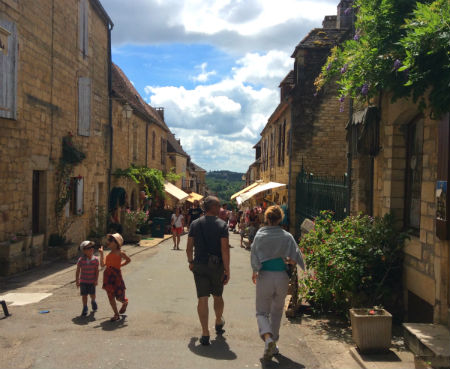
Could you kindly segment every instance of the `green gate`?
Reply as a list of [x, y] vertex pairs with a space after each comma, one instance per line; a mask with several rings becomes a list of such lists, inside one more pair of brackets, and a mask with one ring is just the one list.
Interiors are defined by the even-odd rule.
[[312, 219], [316, 217], [324, 210], [332, 210], [335, 214], [335, 220], [343, 220], [348, 214], [347, 203], [348, 205], [348, 185], [347, 176], [339, 177], [315, 176], [311, 173], [307, 173], [303, 167], [297, 179], [296, 190], [296, 207], [297, 221], [300, 225], [306, 218]]

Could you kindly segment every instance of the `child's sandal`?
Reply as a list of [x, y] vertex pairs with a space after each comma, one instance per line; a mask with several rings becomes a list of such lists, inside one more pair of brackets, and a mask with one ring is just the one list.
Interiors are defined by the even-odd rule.
[[120, 316], [118, 315], [113, 315], [115, 316], [111, 318], [110, 321], [111, 322], [115, 322], [119, 320], [120, 320]]
[[126, 311], [128, 303], [128, 301], [127, 301], [125, 302], [124, 302], [120, 310], [119, 309], [119, 314], [124, 314]]

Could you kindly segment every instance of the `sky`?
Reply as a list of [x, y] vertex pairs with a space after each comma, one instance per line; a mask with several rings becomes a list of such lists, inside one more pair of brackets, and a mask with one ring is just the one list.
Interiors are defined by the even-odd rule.
[[292, 53], [295, 47], [312, 28], [320, 27], [324, 16], [336, 14], [337, 0], [102, 0], [102, 4], [115, 24], [112, 34], [112, 60], [121, 67], [143, 98], [154, 107], [165, 107], [165, 121], [195, 163], [207, 170], [226, 170], [246, 172], [250, 164], [255, 160], [254, 145], [260, 138], [260, 133], [279, 102], [279, 83], [293, 67]]

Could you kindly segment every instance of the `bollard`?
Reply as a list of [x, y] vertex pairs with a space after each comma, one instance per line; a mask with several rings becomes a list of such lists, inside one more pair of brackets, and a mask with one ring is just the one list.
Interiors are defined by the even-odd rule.
[[3, 299], [1, 302], [0, 300], [0, 303], [2, 306], [5, 317], [7, 317], [11, 315], [8, 310], [6, 303]]

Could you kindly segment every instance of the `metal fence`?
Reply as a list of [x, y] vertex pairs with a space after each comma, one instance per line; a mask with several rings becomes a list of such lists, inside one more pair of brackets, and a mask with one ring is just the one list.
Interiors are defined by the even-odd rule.
[[297, 222], [301, 223], [307, 218], [312, 219], [316, 217], [324, 210], [332, 210], [335, 214], [335, 220], [343, 220], [348, 214], [347, 206], [348, 196], [348, 185], [347, 176], [337, 177], [315, 176], [311, 173], [307, 173], [303, 168], [297, 179], [296, 192], [296, 206]]

